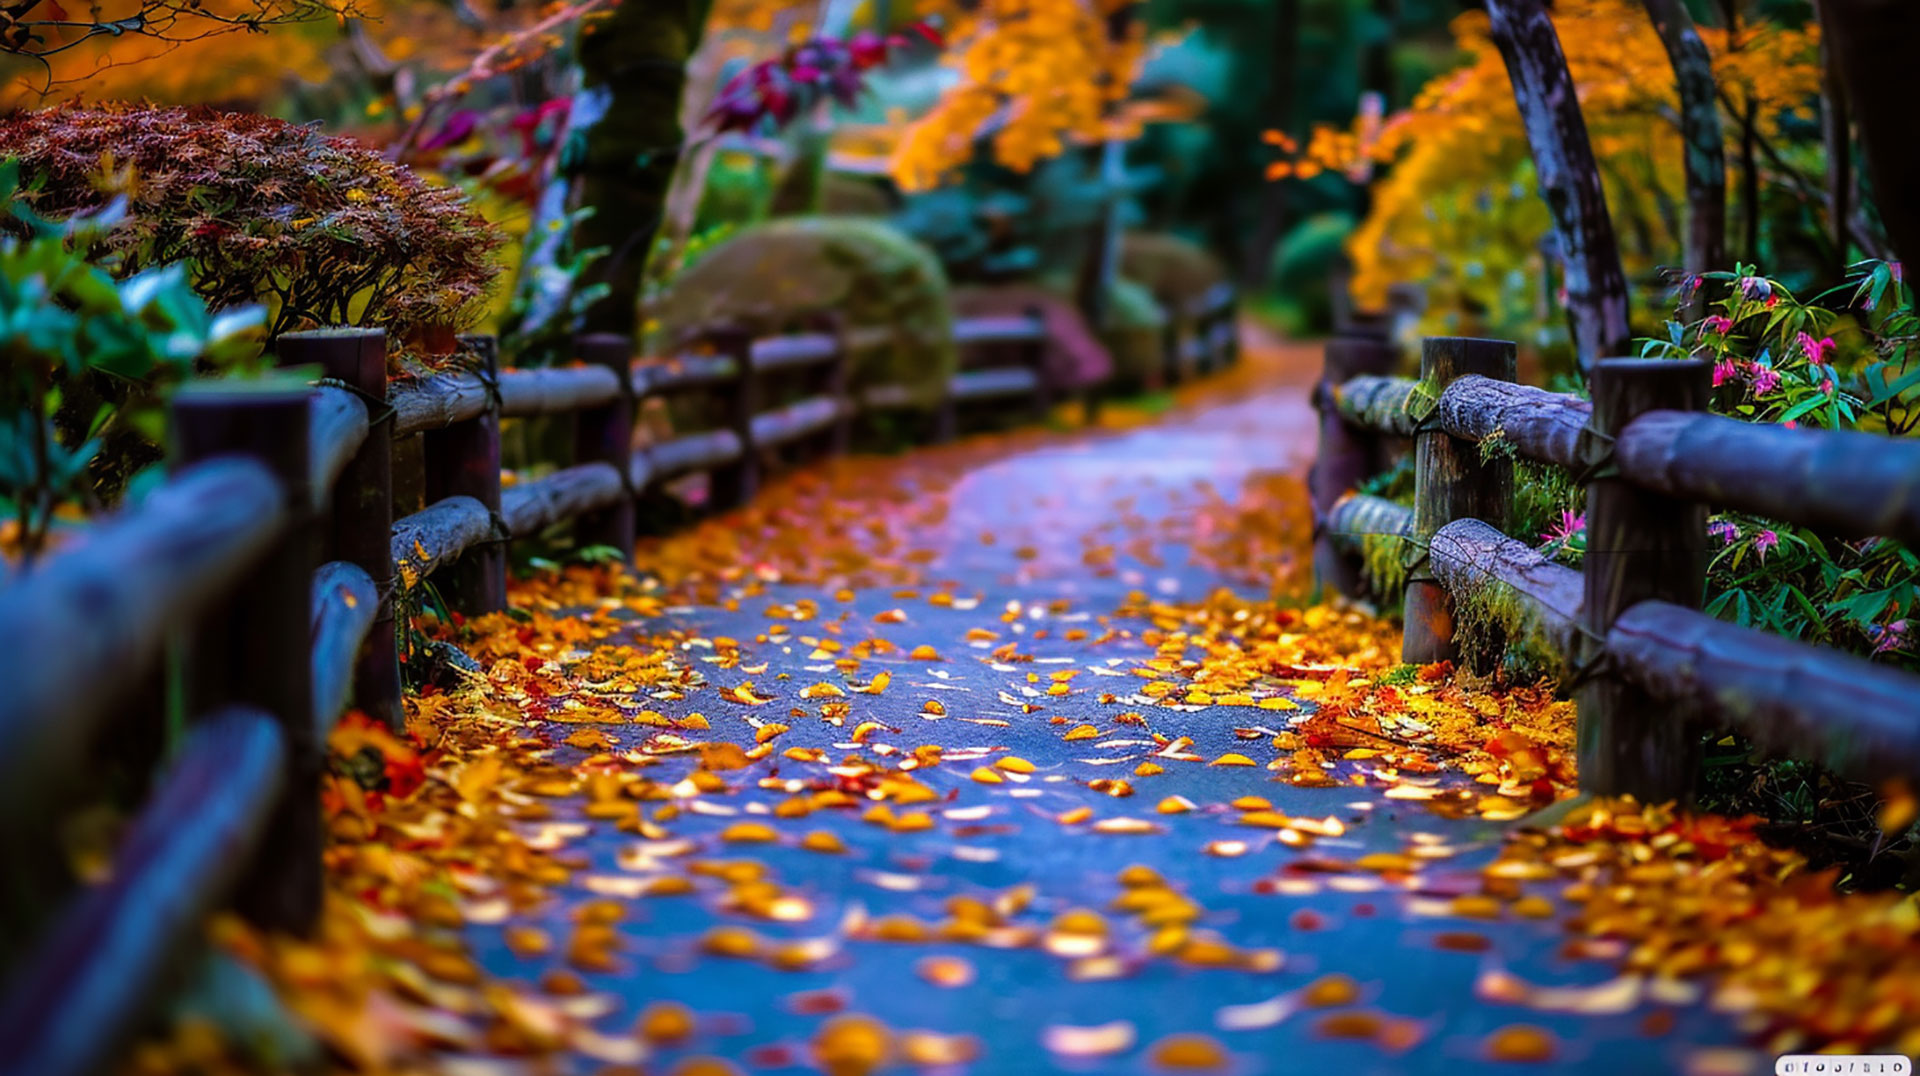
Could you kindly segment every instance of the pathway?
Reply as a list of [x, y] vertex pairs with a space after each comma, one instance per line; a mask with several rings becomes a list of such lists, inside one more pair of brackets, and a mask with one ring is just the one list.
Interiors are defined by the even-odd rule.
[[647, 1072], [792, 1071], [865, 1072], [882, 1052], [904, 1066], [990, 1073], [1208, 1068], [1236, 1073], [1529, 1071], [1528, 1060], [1587, 1072], [1746, 1071], [1755, 1055], [1698, 1049], [1738, 1039], [1695, 989], [1618, 978], [1619, 946], [1575, 940], [1534, 863], [1489, 871], [1515, 819], [1554, 794], [1569, 715], [1541, 694], [1469, 695], [1391, 666], [1398, 639], [1362, 614], [1302, 605], [1307, 527], [1299, 479], [1311, 453], [1310, 352], [1260, 340], [1242, 369], [1157, 416], [1119, 414], [1099, 433], [1017, 433], [792, 476], [743, 513], [643, 547], [659, 578], [618, 590], [592, 571], [518, 590], [519, 619], [490, 618], [464, 639], [487, 681], [422, 701], [419, 724], [440, 736], [428, 790], [411, 802], [350, 804], [337, 821], [336, 871], [427, 929], [362, 918], [340, 928], [415, 967], [379, 1027], [344, 1020], [371, 1056], [402, 1055], [426, 1039], [480, 1072], [533, 1070], [504, 1054], [559, 1049], [564, 1072], [644, 1062]]

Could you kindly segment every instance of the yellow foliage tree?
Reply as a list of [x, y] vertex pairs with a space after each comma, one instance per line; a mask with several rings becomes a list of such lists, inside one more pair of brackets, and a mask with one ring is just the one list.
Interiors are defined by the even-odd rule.
[[948, 58], [961, 77], [932, 110], [907, 128], [892, 156], [891, 171], [903, 190], [927, 189], [972, 158], [975, 141], [990, 134], [995, 161], [1021, 172], [1072, 144], [1137, 137], [1139, 118], [1119, 109], [1138, 73], [1146, 39], [1139, 21], [1122, 18], [1138, 0], [982, 0], [968, 5], [955, 0], [921, 0], [921, 16], [940, 21], [949, 35]]
[[[1372, 184], [1372, 209], [1346, 244], [1354, 266], [1353, 299], [1361, 307], [1382, 308], [1393, 285], [1410, 281], [1428, 288], [1427, 332], [1518, 332], [1521, 326], [1558, 323], [1541, 288], [1547, 268], [1540, 244], [1550, 231], [1549, 216], [1537, 197], [1526, 140], [1506, 70], [1483, 13], [1469, 11], [1451, 25], [1465, 63], [1424, 86], [1408, 109], [1384, 118], [1363, 116], [1347, 129], [1318, 127], [1302, 152], [1271, 167], [1270, 178], [1308, 178], [1330, 169], [1367, 182], [1377, 166], [1392, 166]], [[1667, 55], [1641, 4], [1632, 0], [1562, 0], [1553, 13], [1600, 167], [1629, 278], [1645, 280], [1657, 265], [1678, 263], [1684, 222], [1684, 179], [1673, 72]], [[1758, 21], [1742, 25], [1731, 49], [1726, 31], [1702, 27], [1721, 92], [1738, 112], [1754, 101], [1762, 137], [1772, 137], [1789, 114], [1811, 119], [1820, 85], [1817, 28], [1793, 29]], [[1270, 132], [1269, 141], [1291, 152], [1285, 136]], [[1638, 289], [1642, 311], [1656, 291]]]

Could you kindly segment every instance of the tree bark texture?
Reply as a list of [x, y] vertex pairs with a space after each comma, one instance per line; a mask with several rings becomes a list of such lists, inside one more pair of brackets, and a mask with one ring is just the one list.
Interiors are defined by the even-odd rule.
[[1730, 624], [1674, 604], [1648, 600], [1620, 615], [1606, 636], [1606, 650], [1614, 666], [1664, 712], [1680, 711], [1707, 727], [1734, 728], [1768, 751], [1812, 760], [1850, 780], [1870, 782], [1910, 777], [1920, 769], [1920, 723], [1913, 720], [1920, 678], [1835, 651]]
[[1846, 90], [1846, 99], [1864, 149], [1866, 169], [1889, 240], [1897, 256], [1907, 261], [1920, 260], [1920, 205], [1913, 193], [1920, 190], [1920, 141], [1915, 138], [1910, 97], [1916, 56], [1920, 56], [1920, 6], [1906, 0], [1822, 0], [1819, 13]]
[[1399, 352], [1384, 340], [1337, 338], [1325, 343], [1323, 374], [1312, 395], [1318, 415], [1318, 446], [1307, 480], [1316, 531], [1314, 562], [1316, 588], [1329, 587], [1341, 594], [1358, 595], [1364, 583], [1362, 566], [1351, 545], [1338, 539], [1331, 516], [1337, 505], [1362, 482], [1384, 468], [1383, 450], [1378, 437], [1351, 424], [1337, 409], [1337, 395], [1341, 387], [1362, 376], [1383, 376], [1399, 363]]
[[0, 1052], [10, 1072], [52, 1076], [76, 1076], [113, 1070], [115, 1060], [165, 1002], [167, 988], [178, 957], [256, 855], [266, 854], [274, 842], [266, 826], [284, 789], [288, 749], [279, 721], [260, 710], [236, 707], [205, 716], [192, 727], [167, 774], [119, 843], [110, 880], [81, 890], [24, 961], [10, 968], [10, 988], [0, 1002]]
[[1920, 442], [1859, 432], [1794, 429], [1690, 412], [1661, 410], [1639, 416], [1616, 435], [1615, 460], [1620, 475], [1638, 487], [1673, 498], [1756, 514], [1850, 537], [1883, 536], [1920, 548]]
[[[1415, 437], [1414, 554], [1423, 556], [1430, 538], [1445, 525], [1461, 519], [1478, 519], [1502, 531], [1509, 527], [1513, 503], [1512, 460], [1498, 456], [1484, 458], [1478, 445], [1456, 439], [1438, 428], [1421, 430]], [[1456, 658], [1460, 651], [1454, 639], [1455, 621], [1450, 593], [1434, 579], [1430, 567], [1417, 558], [1408, 563], [1402, 655], [1403, 662], [1422, 665]], [[1430, 336], [1423, 343], [1421, 361], [1422, 381], [1443, 392], [1457, 379], [1474, 374], [1511, 382], [1516, 376], [1516, 346], [1510, 341]]]
[[618, 504], [629, 497], [620, 469], [608, 462], [590, 462], [563, 469], [538, 480], [510, 487], [503, 492], [501, 514], [512, 536], [518, 539], [536, 536], [546, 527], [568, 519]]
[[[1687, 219], [1682, 268], [1690, 276], [1727, 268], [1725, 257], [1726, 187], [1724, 145], [1710, 55], [1683, 0], [1642, 0], [1674, 69], [1679, 102], [1687, 203]], [[1695, 317], [1705, 310], [1704, 288], [1690, 291], [1686, 312]]]
[[1542, 197], [1549, 207], [1564, 266], [1567, 314], [1580, 370], [1587, 371], [1601, 357], [1626, 353], [1630, 340], [1627, 286], [1612, 223], [1576, 91], [1556, 33], [1542, 0], [1487, 0], [1493, 37], [1505, 61], [1532, 155]]
[[686, 65], [701, 36], [711, 0], [623, 0], [607, 19], [591, 22], [583, 29], [577, 51], [589, 122], [568, 132], [571, 144], [574, 206], [593, 210], [575, 226], [574, 250], [606, 249], [606, 253], [581, 272], [575, 290], [603, 283], [610, 289], [586, 310], [581, 331], [639, 335], [638, 303], [646, 261], [663, 218], [665, 199], [683, 149], [680, 105], [686, 79]]
[[324, 742], [347, 705], [354, 686], [355, 664], [380, 611], [380, 596], [367, 572], [347, 561], [331, 561], [315, 571], [312, 585], [311, 626], [313, 710], [317, 736]]
[[[1588, 484], [1587, 549], [1584, 560], [1583, 624], [1588, 641], [1605, 639], [1619, 616], [1643, 601], [1660, 601], [1691, 608], [1701, 601], [1708, 558], [1705, 508], [1697, 502], [1645, 489], [1621, 474], [1594, 477]], [[1638, 683], [1612, 670], [1600, 670], [1577, 690], [1579, 771], [1583, 787], [1599, 795], [1631, 794], [1648, 803], [1687, 797], [1696, 771], [1697, 742], [1683, 715], [1655, 703]], [[1598, 365], [1593, 376], [1594, 428], [1599, 436], [1618, 438], [1639, 416], [1661, 407], [1694, 412], [1705, 409], [1711, 369], [1698, 360], [1610, 359]], [[1599, 644], [1590, 642], [1575, 656], [1580, 666], [1597, 658]]]
[[1435, 578], [1449, 590], [1458, 606], [1477, 589], [1500, 585], [1524, 612], [1520, 631], [1534, 633], [1562, 656], [1575, 652], [1583, 584], [1580, 572], [1552, 561], [1525, 543], [1509, 537], [1480, 520], [1461, 519], [1439, 530], [1429, 542], [1429, 558]]
[[1440, 395], [1436, 411], [1440, 427], [1455, 438], [1477, 442], [1497, 436], [1506, 441], [1521, 457], [1576, 470], [1584, 464], [1580, 456], [1581, 434], [1590, 421], [1592, 405], [1577, 397], [1475, 375], [1457, 380]]

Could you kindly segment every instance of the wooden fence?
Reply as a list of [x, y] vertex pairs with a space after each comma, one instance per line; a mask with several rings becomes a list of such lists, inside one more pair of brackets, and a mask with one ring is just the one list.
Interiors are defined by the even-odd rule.
[[[637, 515], [674, 478], [705, 471], [711, 508], [727, 509], [749, 499], [776, 453], [790, 458], [844, 452], [859, 418], [925, 406], [902, 388], [849, 389], [850, 357], [873, 339], [830, 331], [756, 339], [735, 331], [710, 331], [700, 354], [635, 362], [625, 337], [583, 337], [575, 366], [499, 371], [491, 338], [467, 339], [480, 368], [390, 386], [381, 332], [350, 329], [287, 334], [275, 346], [282, 365], [320, 369], [319, 384], [212, 382], [182, 392], [174, 403], [172, 477], [134, 510], [101, 524], [0, 591], [0, 862], [6, 865], [0, 959], [9, 980], [0, 1013], [0, 1072], [55, 1076], [101, 1071], [138, 1026], [209, 911], [228, 901], [257, 924], [300, 933], [315, 924], [323, 889], [318, 793], [327, 735], [350, 703], [398, 728], [403, 718], [393, 599], [430, 575], [451, 609], [474, 615], [506, 607], [506, 544], [572, 519], [576, 542], [634, 549]], [[118, 847], [109, 880], [75, 889], [51, 820], [87, 786], [103, 742], [146, 748], [149, 764], [165, 742], [157, 700], [166, 690], [193, 716]], [[1043, 367], [1047, 338], [1038, 316], [962, 320], [954, 326], [963, 366], [918, 427], [934, 440], [954, 436], [963, 408], [995, 401], [1043, 412], [1058, 392]], [[573, 459], [536, 481], [502, 484], [501, 418], [572, 415]], [[1181, 318], [1169, 369], [1207, 371], [1233, 360], [1233, 294], [1218, 290]], [[636, 451], [635, 418], [644, 399], [705, 402], [706, 425]], [[395, 519], [396, 446], [420, 437], [419, 507]], [[179, 674], [163, 684], [161, 654]]]
[[[1316, 571], [1323, 584], [1358, 594], [1369, 543], [1396, 542], [1405, 579], [1404, 661], [1422, 663], [1497, 652], [1519, 638], [1560, 657], [1579, 706], [1578, 757], [1581, 784], [1599, 794], [1630, 794], [1657, 802], [1691, 795], [1700, 731], [1732, 728], [1769, 751], [1812, 760], [1845, 777], [1865, 781], [1920, 775], [1920, 678], [1842, 653], [1730, 624], [1699, 612], [1710, 554], [1706, 507], [1753, 513], [1851, 539], [1879, 535], [1920, 549], [1920, 441], [1754, 424], [1704, 413], [1710, 386], [1710, 365], [1696, 360], [1604, 359], [1591, 374], [1592, 402], [1515, 384], [1515, 345], [1496, 340], [1429, 338], [1422, 344], [1419, 380], [1391, 377], [1397, 351], [1379, 336], [1329, 341], [1316, 398], [1321, 414], [1319, 452], [1310, 482], [1317, 526]], [[1515, 456], [1564, 469], [1586, 490], [1586, 553], [1577, 572], [1509, 536]], [[1351, 491], [1411, 441], [1416, 492], [1412, 509]]]

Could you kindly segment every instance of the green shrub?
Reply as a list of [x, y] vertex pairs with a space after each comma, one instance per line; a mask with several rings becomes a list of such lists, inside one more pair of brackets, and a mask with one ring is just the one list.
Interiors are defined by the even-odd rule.
[[1284, 299], [1292, 309], [1296, 323], [1288, 326], [1290, 331], [1305, 333], [1323, 333], [1331, 328], [1332, 316], [1329, 280], [1336, 264], [1342, 255], [1343, 245], [1356, 223], [1352, 215], [1344, 212], [1328, 212], [1308, 217], [1293, 228], [1276, 247], [1270, 265], [1267, 283], [1269, 292]]
[[436, 186], [349, 139], [263, 116], [206, 109], [69, 106], [0, 118], [0, 154], [19, 158], [27, 182], [20, 196], [37, 215], [58, 220], [96, 211], [123, 197], [126, 211], [104, 229], [87, 232], [86, 252], [123, 280], [155, 266], [185, 262], [193, 288], [215, 309], [265, 303], [270, 334], [331, 323], [383, 326], [402, 342], [471, 327], [486, 311], [500, 237], [456, 189]]
[[184, 266], [155, 266], [116, 279], [115, 266], [94, 265], [79, 253], [117, 225], [122, 206], [116, 202], [98, 216], [81, 216], [55, 226], [9, 199], [18, 173], [17, 161], [0, 163], [0, 197], [9, 226], [29, 235], [0, 237], [0, 349], [8, 359], [0, 368], [0, 509], [6, 512], [9, 545], [29, 559], [42, 545], [57, 511], [72, 504], [87, 509], [111, 506], [142, 471], [158, 462], [165, 402], [173, 388], [199, 371], [231, 368], [259, 355], [263, 313], [258, 306], [235, 307], [215, 316], [189, 285]]

